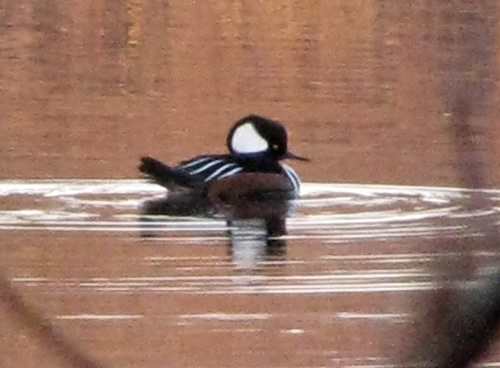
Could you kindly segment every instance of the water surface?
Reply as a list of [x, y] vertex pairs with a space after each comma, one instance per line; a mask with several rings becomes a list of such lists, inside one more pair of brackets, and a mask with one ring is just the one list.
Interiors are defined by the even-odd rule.
[[[286, 250], [273, 255], [261, 250], [262, 243], [249, 241], [239, 252], [231, 249], [225, 220], [220, 218], [160, 217], [152, 226], [155, 236], [144, 237], [139, 207], [144, 201], [166, 195], [162, 188], [141, 180], [32, 180], [28, 181], [3, 181], [0, 185], [0, 229], [2, 237], [2, 267], [17, 291], [61, 332], [89, 355], [111, 366], [147, 367], [179, 366], [186, 367], [256, 367], [384, 366], [410, 343], [412, 321], [419, 308], [418, 300], [423, 300], [440, 285], [432, 265], [446, 257], [460, 257], [460, 251], [442, 240], [483, 235], [467, 231], [464, 219], [483, 218], [498, 224], [500, 220], [500, 190], [486, 191], [495, 206], [490, 211], [467, 212], [463, 206], [471, 192], [453, 188], [340, 184], [304, 184], [302, 196], [287, 222], [287, 233], [282, 237]], [[498, 259], [498, 253], [485, 249], [476, 249], [471, 255], [482, 268]], [[14, 337], [11, 348], [19, 357], [25, 341]], [[42, 356], [49, 355], [41, 342], [32, 336], [30, 349], [40, 348]], [[4, 310], [8, 332], [20, 328]], [[258, 233], [250, 232], [245, 239], [258, 238]]]

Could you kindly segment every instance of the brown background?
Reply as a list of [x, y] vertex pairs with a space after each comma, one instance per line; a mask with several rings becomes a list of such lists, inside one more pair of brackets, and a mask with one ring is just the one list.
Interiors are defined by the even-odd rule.
[[500, 132], [495, 120], [498, 110], [498, 8], [496, 0], [408, 1], [371, 0], [271, 1], [112, 1], [2, 0], [0, 6], [0, 178], [120, 178], [137, 177], [136, 164], [141, 155], [150, 154], [172, 163], [191, 155], [223, 151], [226, 134], [231, 124], [246, 113], [258, 113], [282, 120], [289, 127], [292, 149], [313, 159], [310, 164], [295, 164], [304, 181], [448, 185], [458, 185], [453, 145], [450, 136], [455, 98], [462, 95], [472, 106], [474, 124], [491, 126], [479, 139], [491, 158], [488, 164], [489, 186], [500, 184], [498, 140]]
[[[281, 0], [277, 1], [93, 0], [0, 0], [0, 178], [134, 178], [139, 155], [150, 154], [172, 163], [195, 154], [224, 151], [225, 135], [232, 123], [246, 113], [259, 113], [284, 121], [290, 129], [292, 150], [312, 158], [311, 163], [293, 163], [305, 181], [437, 185], [462, 185], [457, 176], [457, 150], [452, 134], [459, 100], [467, 107], [487, 164], [487, 186], [500, 185], [499, 127], [495, 120], [499, 109], [498, 0]], [[261, 285], [304, 289], [306, 294], [204, 294], [215, 284], [228, 291], [237, 287], [239, 272], [228, 254], [227, 239], [216, 231], [219, 241], [189, 232], [194, 241], [169, 232], [164, 240], [141, 239], [137, 231], [95, 232], [88, 229], [102, 222], [136, 218], [137, 208], [120, 209], [118, 199], [91, 208], [92, 192], [85, 193], [79, 206], [55, 196], [10, 196], [0, 201], [3, 214], [47, 218], [54, 226], [64, 214], [92, 212], [82, 231], [57, 231], [47, 228], [0, 231], [0, 270], [10, 283], [0, 283], [0, 367], [69, 367], [70, 349], [61, 349], [43, 333], [42, 325], [55, 326], [55, 341], [66, 343], [107, 367], [304, 367], [386, 365], [385, 356], [398, 357], [412, 345], [414, 330], [421, 326], [412, 319], [432, 294], [425, 291], [398, 291], [398, 284], [428, 283], [439, 288], [431, 269], [457, 251], [454, 245], [430, 238], [379, 237], [363, 216], [376, 220], [378, 205], [365, 207], [356, 195], [351, 206], [339, 206], [338, 198], [317, 197], [325, 207], [300, 207], [283, 261], [262, 265], [254, 274], [267, 276]], [[408, 226], [425, 232], [430, 224], [418, 222], [419, 211], [437, 213], [434, 226], [469, 231], [460, 212], [447, 213], [463, 207], [464, 202], [416, 201], [423, 191], [395, 202], [391, 215], [402, 218], [411, 211]], [[306, 293], [315, 287], [343, 285], [344, 280], [358, 292]], [[194, 317], [218, 315], [269, 315], [266, 319], [220, 320]], [[367, 241], [353, 237], [338, 245], [333, 239], [345, 235], [343, 225], [352, 232], [370, 232]], [[473, 261], [484, 265], [499, 258], [494, 252], [478, 252]], [[77, 317], [129, 315], [140, 318], [108, 321]], [[392, 286], [396, 287], [385, 293], [371, 292], [373, 282]], [[8, 295], [11, 286], [23, 299], [16, 305]], [[33, 308], [35, 321], [21, 314], [23, 305]], [[125, 294], [112, 288], [126, 285], [129, 279], [133, 289]], [[489, 360], [498, 365], [498, 339]], [[150, 291], [150, 286], [173, 288], [170, 292]], [[182, 292], [194, 282], [200, 293]]]

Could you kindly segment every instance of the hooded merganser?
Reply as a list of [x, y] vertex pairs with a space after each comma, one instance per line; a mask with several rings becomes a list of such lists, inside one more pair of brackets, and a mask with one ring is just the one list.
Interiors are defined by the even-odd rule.
[[285, 158], [307, 161], [309, 159], [290, 153], [287, 147], [287, 133], [283, 125], [279, 122], [256, 115], [249, 115], [236, 122], [229, 132], [227, 139], [228, 154], [201, 155], [181, 162], [177, 166], [170, 167], [157, 160], [150, 157], [142, 157], [139, 170], [159, 184], [176, 193], [180, 189], [187, 190], [191, 193], [197, 193], [215, 203], [221, 200], [230, 202], [236, 199], [273, 198], [277, 196], [290, 199], [298, 197], [300, 190], [300, 178], [290, 166], [279, 163]]

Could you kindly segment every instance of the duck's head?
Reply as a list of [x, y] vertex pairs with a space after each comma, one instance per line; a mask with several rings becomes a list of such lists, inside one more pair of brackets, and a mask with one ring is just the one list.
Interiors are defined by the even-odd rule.
[[285, 128], [280, 122], [276, 121], [256, 115], [249, 115], [237, 121], [228, 134], [227, 143], [230, 152], [234, 155], [263, 155], [278, 160], [289, 158], [305, 161], [309, 160], [304, 157], [296, 155], [288, 151], [287, 144], [287, 133]]

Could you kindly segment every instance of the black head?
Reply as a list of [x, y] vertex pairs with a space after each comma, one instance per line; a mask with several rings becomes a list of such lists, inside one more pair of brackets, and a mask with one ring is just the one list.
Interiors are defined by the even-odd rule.
[[227, 145], [231, 153], [235, 155], [241, 155], [264, 154], [275, 159], [279, 160], [287, 158], [302, 160], [308, 160], [305, 158], [288, 152], [287, 145], [287, 133], [285, 128], [280, 122], [262, 117], [257, 115], [249, 115], [237, 121], [228, 134]]

